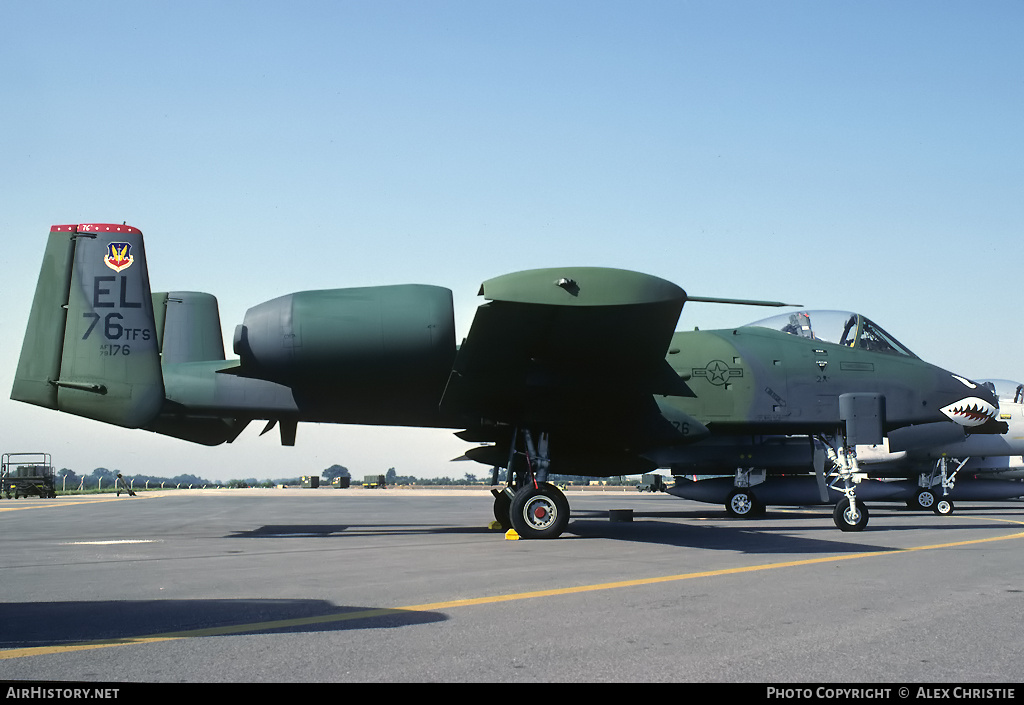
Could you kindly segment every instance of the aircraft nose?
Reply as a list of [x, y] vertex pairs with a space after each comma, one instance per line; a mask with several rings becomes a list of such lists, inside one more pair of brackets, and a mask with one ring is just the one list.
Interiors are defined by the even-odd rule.
[[996, 418], [998, 414], [998, 400], [994, 393], [989, 389], [957, 375], [951, 375], [954, 379], [962, 384], [966, 395], [962, 398], [941, 408], [942, 413], [957, 424], [967, 427], [976, 427]]
[[981, 425], [990, 420], [995, 418], [998, 411], [996, 407], [983, 399], [976, 397], [965, 397], [965, 398], [941, 408], [941, 412], [953, 421], [965, 427], [972, 427]]

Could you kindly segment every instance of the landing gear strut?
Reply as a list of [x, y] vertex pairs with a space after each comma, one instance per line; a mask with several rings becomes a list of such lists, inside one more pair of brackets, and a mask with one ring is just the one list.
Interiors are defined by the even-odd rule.
[[845, 437], [835, 439], [834, 445], [824, 438], [820, 438], [826, 450], [828, 457], [836, 468], [836, 476], [830, 488], [842, 493], [844, 497], [837, 503], [833, 515], [835, 526], [845, 532], [863, 531], [868, 522], [869, 514], [866, 506], [856, 500], [854, 474], [858, 472], [858, 466], [855, 446], [850, 445]]
[[[926, 510], [931, 509], [936, 515], [950, 515], [954, 509], [953, 503], [948, 496], [955, 484], [956, 476], [970, 458], [958, 461], [958, 465], [951, 473], [948, 469], [949, 458], [943, 457], [936, 462], [935, 468], [928, 474], [922, 474], [919, 482], [923, 488], [918, 491], [914, 499], [918, 508]], [[941, 487], [941, 496], [937, 491], [936, 483]]]
[[556, 538], [563, 533], [569, 522], [570, 510], [568, 501], [560, 489], [547, 482], [548, 468], [550, 461], [548, 453], [548, 434], [542, 433], [536, 444], [528, 428], [522, 431], [524, 450], [517, 450], [518, 428], [513, 434], [509, 460], [508, 483], [504, 489], [492, 491], [495, 497], [494, 508], [495, 518], [504, 529], [513, 528], [521, 539], [535, 539]]

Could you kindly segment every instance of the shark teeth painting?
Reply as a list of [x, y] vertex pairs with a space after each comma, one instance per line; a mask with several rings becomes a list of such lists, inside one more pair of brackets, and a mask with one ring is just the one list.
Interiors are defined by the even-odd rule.
[[978, 426], [995, 417], [998, 412], [997, 408], [988, 402], [977, 397], [969, 397], [940, 408], [941, 412], [953, 421], [963, 426], [971, 427]]

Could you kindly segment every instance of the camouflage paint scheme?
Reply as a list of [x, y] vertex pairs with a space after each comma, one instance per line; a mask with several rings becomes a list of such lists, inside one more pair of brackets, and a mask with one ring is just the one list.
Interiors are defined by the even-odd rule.
[[[404, 285], [299, 292], [252, 307], [234, 333], [235, 360], [225, 359], [216, 298], [199, 292], [150, 292], [142, 232], [127, 225], [79, 224], [51, 228], [11, 398], [125, 427], [144, 429], [208, 445], [232, 441], [251, 420], [279, 426], [283, 444], [294, 444], [299, 421], [453, 428], [467, 441], [489, 443], [466, 452], [471, 459], [512, 470], [508, 496], [531, 485], [538, 492], [548, 472], [587, 475], [633, 474], [683, 461], [691, 445], [707, 438], [758, 433], [790, 434], [843, 431], [850, 415], [865, 417], [869, 437], [909, 425], [955, 420], [963, 424], [984, 424], [995, 411], [996, 398], [988, 390], [910, 355], [829, 344], [763, 328], [674, 332], [685, 301], [698, 299], [671, 282], [638, 272], [592, 267], [548, 268], [508, 274], [484, 282], [479, 293], [489, 301], [479, 307], [466, 340], [456, 346], [451, 291], [438, 286]], [[537, 526], [517, 526], [531, 536], [559, 535], [568, 519], [568, 504], [534, 496], [523, 510]]]

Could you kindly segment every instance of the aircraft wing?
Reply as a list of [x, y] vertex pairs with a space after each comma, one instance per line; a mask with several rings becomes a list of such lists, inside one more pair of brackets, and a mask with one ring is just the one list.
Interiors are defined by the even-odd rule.
[[468, 335], [459, 349], [441, 404], [442, 412], [516, 425], [584, 425], [593, 422], [634, 425], [657, 414], [652, 394], [693, 395], [682, 379], [673, 372], [664, 358], [686, 297], [685, 291], [671, 282], [645, 274], [617, 269], [572, 267], [534, 270], [504, 275], [484, 282], [479, 293], [490, 301], [479, 308]]

